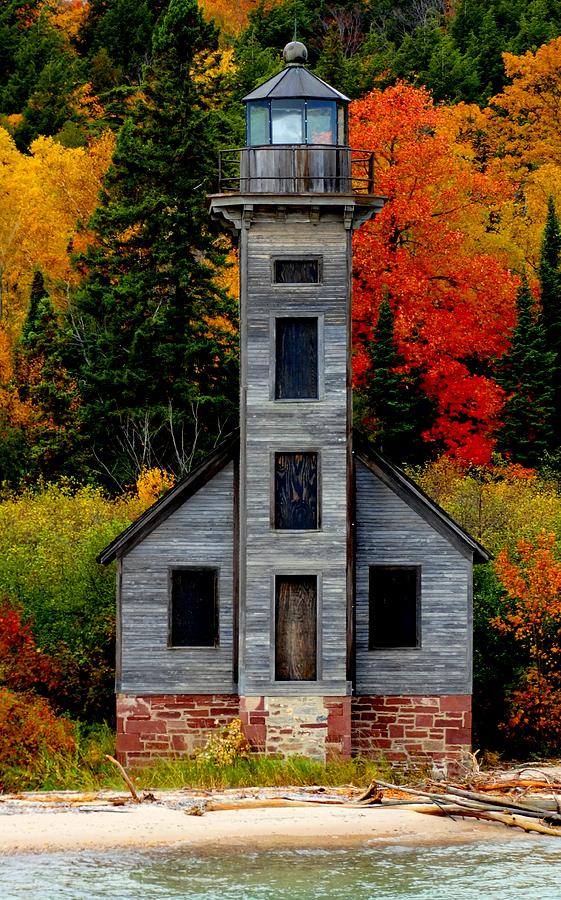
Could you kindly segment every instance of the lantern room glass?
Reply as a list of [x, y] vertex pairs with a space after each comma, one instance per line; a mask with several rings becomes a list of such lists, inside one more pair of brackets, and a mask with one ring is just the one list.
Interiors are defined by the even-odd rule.
[[250, 101], [247, 105], [247, 145], [254, 146], [296, 144], [346, 146], [346, 109], [334, 101], [311, 99], [280, 99], [274, 100]]
[[305, 144], [305, 102], [298, 100], [271, 101], [271, 144]]

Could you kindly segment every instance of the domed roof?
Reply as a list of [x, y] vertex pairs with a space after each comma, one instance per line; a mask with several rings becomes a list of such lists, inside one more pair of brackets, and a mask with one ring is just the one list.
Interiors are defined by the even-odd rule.
[[244, 103], [257, 100], [278, 99], [308, 99], [329, 100], [344, 103], [350, 102], [349, 98], [344, 95], [310, 72], [300, 63], [293, 62], [288, 64], [281, 72], [275, 75], [242, 99]]

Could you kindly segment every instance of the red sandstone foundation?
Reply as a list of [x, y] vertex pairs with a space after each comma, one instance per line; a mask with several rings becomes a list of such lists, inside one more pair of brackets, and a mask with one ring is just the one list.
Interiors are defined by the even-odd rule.
[[390, 763], [401, 767], [428, 766], [450, 773], [461, 769], [471, 751], [471, 697], [467, 695], [426, 696], [296, 697], [241, 697], [231, 694], [196, 695], [149, 695], [135, 696], [123, 694], [117, 696], [117, 755], [124, 765], [144, 765], [158, 758], [172, 758], [188, 755], [205, 744], [210, 733], [224, 727], [235, 718], [241, 718], [244, 732], [255, 751], [286, 756], [298, 754], [322, 760], [360, 755], [373, 758], [383, 756]]

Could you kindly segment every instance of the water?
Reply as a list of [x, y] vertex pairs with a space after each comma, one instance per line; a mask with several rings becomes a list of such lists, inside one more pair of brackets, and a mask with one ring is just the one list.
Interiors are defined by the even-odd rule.
[[543, 838], [492, 843], [474, 843], [444, 847], [371, 847], [364, 849], [249, 852], [229, 855], [194, 854], [188, 850], [85, 852], [75, 854], [19, 855], [0, 859], [0, 897], [4, 900], [101, 900], [172, 900], [176, 898], [200, 898], [204, 900], [270, 900], [306, 900], [315, 898], [345, 900], [415, 898], [419, 900], [487, 900], [490, 896], [507, 900], [561, 900], [561, 843], [554, 839]]

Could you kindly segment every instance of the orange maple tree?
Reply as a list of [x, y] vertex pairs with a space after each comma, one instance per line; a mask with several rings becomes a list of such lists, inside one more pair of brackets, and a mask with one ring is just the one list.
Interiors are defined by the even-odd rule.
[[495, 569], [511, 603], [510, 610], [490, 622], [499, 632], [512, 634], [515, 640], [526, 649], [529, 664], [521, 677], [520, 684], [512, 690], [509, 697], [511, 714], [505, 728], [514, 738], [523, 738], [528, 745], [538, 751], [559, 749], [561, 745], [561, 675], [559, 668], [561, 653], [561, 563], [556, 555], [556, 535], [542, 531], [535, 540], [518, 541], [515, 556], [504, 550], [497, 555]]
[[503, 256], [487, 252], [482, 240], [477, 244], [467, 233], [478, 222], [480, 236], [492, 229], [493, 212], [509, 188], [504, 181], [488, 177], [457, 148], [444, 112], [435, 107], [427, 91], [401, 83], [384, 91], [374, 91], [351, 105], [350, 145], [375, 151], [377, 165], [376, 192], [388, 199], [376, 220], [365, 225], [355, 237], [354, 258], [355, 289], [354, 296], [355, 380], [359, 386], [368, 377], [369, 357], [365, 347], [372, 336], [382, 298], [388, 296], [394, 312], [396, 341], [406, 369], [420, 372], [422, 388], [437, 408], [436, 419], [422, 436], [452, 457], [476, 464], [488, 464], [493, 448], [493, 433], [499, 423], [504, 394], [492, 377], [492, 360], [505, 353], [515, 318], [515, 297], [518, 279], [507, 267]]

